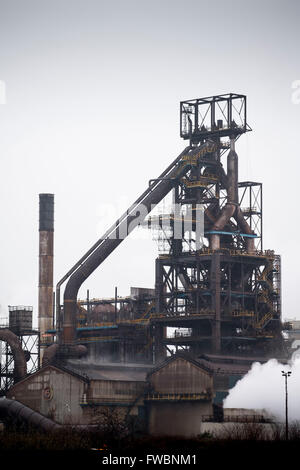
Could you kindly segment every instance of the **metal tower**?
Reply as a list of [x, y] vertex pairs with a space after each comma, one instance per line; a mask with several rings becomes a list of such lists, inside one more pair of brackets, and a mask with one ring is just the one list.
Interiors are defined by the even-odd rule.
[[[172, 345], [182, 349], [187, 349], [193, 354], [208, 352], [227, 354], [265, 354], [277, 344], [281, 337], [280, 257], [272, 251], [263, 251], [262, 238], [262, 184], [255, 182], [238, 182], [238, 158], [235, 148], [235, 142], [244, 133], [251, 130], [247, 123], [246, 95], [228, 94], [180, 102], [180, 132], [182, 139], [189, 139], [192, 150], [182, 157], [181, 165], [189, 165], [189, 170], [185, 176], [174, 181], [174, 199], [177, 215], [173, 213], [150, 218], [149, 224], [156, 225], [166, 236], [168, 249], [157, 258], [156, 265], [155, 304], [156, 314], [151, 317], [155, 334], [156, 360], [165, 354], [165, 347]], [[176, 220], [178, 226], [178, 213], [192, 216], [192, 227], [179, 238], [174, 236]], [[197, 249], [196, 216], [200, 206], [204, 212], [204, 231], [201, 248]], [[177, 329], [171, 338], [166, 337], [166, 327], [173, 327]], [[166, 220], [171, 228], [166, 235]], [[181, 328], [187, 328], [183, 333]]]

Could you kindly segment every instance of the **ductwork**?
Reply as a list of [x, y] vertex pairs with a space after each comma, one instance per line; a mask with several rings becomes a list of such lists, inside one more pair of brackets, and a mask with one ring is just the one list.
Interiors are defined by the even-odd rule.
[[11, 349], [14, 361], [14, 381], [15, 383], [19, 381], [24, 378], [27, 374], [27, 368], [25, 356], [24, 352], [22, 349], [21, 343], [19, 339], [13, 332], [8, 329], [0, 329], [0, 340], [8, 343]]
[[[238, 206], [235, 213], [234, 217], [238, 225], [244, 234], [253, 235], [254, 233], [245, 219], [243, 214], [239, 206]], [[246, 248], [248, 253], [252, 253], [255, 251], [254, 238], [250, 237], [246, 237]]]
[[[242, 232], [248, 235], [253, 235], [253, 232], [244, 217], [239, 205], [238, 184], [238, 157], [235, 151], [234, 139], [231, 139], [230, 146], [230, 150], [227, 157], [227, 177], [222, 179], [226, 182], [227, 196], [227, 203], [222, 210], [220, 216], [214, 224], [211, 230], [214, 232], [221, 231], [229, 221], [231, 217], [234, 217], [238, 226]], [[210, 238], [210, 245], [212, 250], [216, 250], [220, 249], [220, 234], [212, 234]], [[253, 253], [255, 249], [253, 237], [246, 237], [246, 248], [248, 253]]]
[[51, 364], [52, 362], [53, 364], [54, 358], [55, 358], [58, 351], [59, 345], [57, 344], [52, 344], [45, 350], [42, 361], [42, 365], [43, 367]]
[[[227, 203], [223, 209], [222, 208], [221, 214], [215, 223], [212, 228], [212, 231], [221, 231], [229, 220], [234, 215], [236, 208], [235, 204]], [[210, 238], [210, 246], [212, 250], [216, 250], [220, 249], [220, 235], [218, 234], [212, 234]]]
[[15, 420], [20, 422], [24, 422], [41, 430], [47, 432], [52, 432], [65, 430], [70, 429], [77, 431], [94, 431], [97, 429], [97, 425], [63, 425], [59, 424], [37, 412], [33, 410], [29, 407], [23, 404], [16, 400], [10, 399], [4, 397], [0, 399], [0, 413], [1, 417], [9, 416]]
[[191, 155], [196, 154], [207, 147], [211, 147], [211, 142], [207, 141], [199, 147], [187, 147], [168, 167], [158, 178], [149, 183], [149, 187], [121, 217], [117, 221], [66, 274], [58, 283], [56, 289], [56, 309], [57, 329], [60, 330], [60, 286], [68, 279], [64, 294], [64, 305], [62, 333], [59, 332], [59, 346], [53, 347], [51, 345], [45, 353], [45, 363], [52, 362], [57, 354], [66, 355], [81, 355], [88, 350], [83, 346], [74, 344], [76, 337], [76, 317], [77, 297], [78, 291], [82, 284], [94, 271], [119, 245], [134, 228], [141, 223], [152, 209], [156, 205], [167, 195], [172, 188], [174, 180], [182, 177], [189, 169], [189, 164], [182, 165], [182, 157], [187, 154]]
[[237, 205], [239, 204], [238, 187], [238, 157], [235, 151], [234, 140], [233, 138], [230, 143], [230, 150], [227, 157], [227, 199], [228, 203], [232, 203]]
[[62, 428], [62, 426], [49, 419], [37, 412], [19, 402], [15, 400], [4, 398], [0, 398], [0, 408], [1, 414], [5, 414], [17, 420], [24, 421], [29, 424], [41, 429], [47, 432], [58, 430]]
[[48, 347], [45, 351], [43, 356], [42, 365], [43, 367], [52, 364], [56, 358], [60, 355], [62, 359], [66, 352], [68, 357], [69, 358], [79, 358], [84, 356], [87, 354], [87, 350], [86, 346], [78, 344], [68, 345], [67, 351], [64, 350], [64, 345], [62, 344], [60, 345], [56, 343]]
[[[219, 217], [212, 227], [212, 231], [221, 231], [225, 226], [230, 219], [234, 215], [238, 201], [238, 158], [236, 153], [234, 149], [234, 141], [232, 138], [231, 143], [231, 147], [227, 157], [227, 203], [222, 210]], [[216, 250], [220, 249], [220, 234], [212, 234], [210, 240], [211, 249]]]
[[[57, 285], [57, 321], [60, 317], [60, 297], [59, 293], [62, 283], [68, 280], [64, 294], [64, 306], [62, 332], [59, 336], [59, 347], [53, 348], [47, 352], [45, 362], [52, 361], [59, 349], [61, 354], [71, 355], [82, 354], [84, 346], [80, 347], [75, 344], [76, 336], [76, 320], [77, 298], [78, 292], [82, 284], [121, 243], [132, 230], [143, 221], [148, 214], [172, 189], [174, 180], [182, 177], [190, 168], [188, 164], [182, 165], [182, 155], [197, 153], [207, 146], [211, 146], [211, 142], [207, 142], [199, 147], [187, 147], [158, 178], [151, 183], [149, 187], [121, 217], [72, 268]], [[227, 158], [227, 175], [223, 174], [222, 181], [227, 184], [228, 200], [220, 215], [212, 227], [212, 231], [221, 231], [232, 217], [236, 215], [238, 204], [238, 158], [234, 148], [234, 139], [232, 139], [230, 151]], [[213, 250], [220, 249], [220, 234], [211, 234], [211, 246]], [[243, 233], [248, 233], [249, 227], [242, 214], [239, 210], [237, 214], [238, 223], [248, 227]], [[247, 242], [250, 250], [251, 243]], [[208, 210], [207, 217], [211, 216]]]
[[[150, 211], [169, 193], [173, 186], [174, 179], [181, 178], [189, 169], [188, 165], [184, 166], [179, 164], [183, 155], [185, 155], [191, 148], [187, 148], [182, 152], [159, 178], [154, 182], [128, 211], [126, 215], [117, 221], [111, 234], [102, 237], [102, 242], [95, 250], [80, 266], [70, 277], [65, 289], [64, 296], [64, 318], [62, 340], [63, 345], [70, 345], [74, 343], [76, 336], [76, 308], [78, 291], [83, 283], [95, 270], [121, 243], [132, 230], [143, 221]], [[210, 146], [211, 142], [207, 142], [193, 150], [196, 153], [205, 148]]]

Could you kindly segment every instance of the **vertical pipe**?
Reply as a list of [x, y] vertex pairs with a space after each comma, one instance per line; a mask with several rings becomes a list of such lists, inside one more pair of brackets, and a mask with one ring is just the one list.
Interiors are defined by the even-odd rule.
[[230, 139], [230, 150], [228, 154], [227, 161], [227, 166], [228, 188], [228, 202], [238, 204], [238, 157], [235, 151], [235, 143], [234, 139]]
[[215, 121], [215, 100], [213, 100], [210, 105], [211, 123], [211, 127], [212, 131], [214, 129]]
[[54, 329], [55, 326], [55, 292], [54, 290], [52, 294], [53, 296], [52, 311], [52, 325]]
[[157, 258], [155, 262], [155, 313], [162, 313], [163, 311], [163, 306], [164, 298], [163, 294], [164, 290], [163, 267], [162, 260], [158, 258]]
[[227, 101], [227, 127], [230, 128], [232, 124], [232, 100], [230, 97]]
[[287, 379], [288, 375], [286, 373], [285, 378], [285, 394], [286, 398], [285, 403], [285, 408], [286, 426], [286, 440], [288, 440], [288, 394]]
[[[227, 156], [227, 202], [221, 212], [219, 217], [212, 227], [213, 231], [218, 231], [222, 230], [236, 211], [236, 208], [238, 204], [238, 157], [235, 151], [235, 142], [233, 138], [231, 138], [230, 143], [230, 150]], [[216, 250], [220, 249], [220, 234], [212, 234], [210, 240], [210, 246], [212, 250]]]
[[90, 318], [89, 313], [90, 315], [90, 300], [89, 289], [87, 289], [87, 307], [88, 319], [87, 319], [89, 323]]
[[40, 355], [42, 360], [44, 350], [43, 347], [43, 341], [47, 330], [53, 328], [53, 244], [54, 222], [54, 194], [40, 194], [39, 197], [39, 282], [38, 305], [38, 323], [40, 335], [41, 347]]
[[117, 306], [118, 298], [118, 294], [117, 285], [115, 288], [115, 324], [117, 321]]
[[211, 278], [210, 282], [212, 294], [212, 306], [215, 313], [215, 317], [212, 323], [212, 346], [215, 353], [221, 353], [221, 310], [220, 287], [220, 272], [221, 268], [220, 261], [220, 253], [214, 253], [212, 257], [211, 264]]

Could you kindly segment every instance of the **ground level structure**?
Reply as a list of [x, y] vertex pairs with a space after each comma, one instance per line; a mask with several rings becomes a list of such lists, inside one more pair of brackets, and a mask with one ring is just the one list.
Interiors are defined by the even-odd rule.
[[183, 353], [179, 353], [170, 357], [155, 367], [143, 364], [84, 364], [82, 360], [75, 360], [63, 365], [48, 365], [14, 385], [8, 392], [7, 397], [60, 426], [94, 426], [115, 428], [116, 432], [126, 429], [130, 432], [146, 433], [152, 435], [162, 435], [191, 437], [201, 434], [204, 422], [209, 423], [223, 420], [222, 400], [228, 392], [229, 388], [251, 368], [251, 360], [242, 359], [240, 364], [233, 363], [233, 358], [227, 358], [227, 363], [221, 362], [218, 356], [204, 356], [196, 360]]

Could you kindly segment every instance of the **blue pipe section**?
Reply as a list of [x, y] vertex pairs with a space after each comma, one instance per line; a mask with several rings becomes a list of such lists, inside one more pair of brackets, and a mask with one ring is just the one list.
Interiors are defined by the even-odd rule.
[[[119, 327], [116, 325], [109, 325], [111, 326], [106, 326], [88, 327], [79, 327], [75, 329], [78, 331], [92, 331], [106, 329], [116, 329]], [[46, 331], [46, 333], [51, 334], [56, 334], [57, 329], [50, 329]]]
[[211, 230], [213, 231], [209, 231], [205, 232], [205, 235], [212, 234], [230, 235], [239, 235], [244, 237], [253, 238], [257, 238], [258, 236], [254, 234], [249, 234], [241, 233], [238, 231], [231, 232], [221, 231], [217, 231]]

